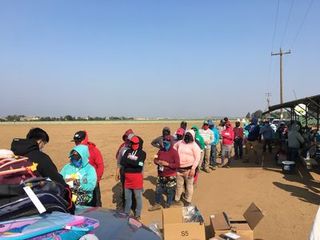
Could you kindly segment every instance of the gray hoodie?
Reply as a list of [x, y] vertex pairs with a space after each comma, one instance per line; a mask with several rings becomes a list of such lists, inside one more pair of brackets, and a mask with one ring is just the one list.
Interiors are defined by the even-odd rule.
[[299, 126], [295, 123], [293, 124], [292, 124], [291, 128], [288, 133], [288, 147], [291, 148], [300, 148], [301, 144], [305, 143], [304, 142], [304, 140], [302, 136], [299, 132]]

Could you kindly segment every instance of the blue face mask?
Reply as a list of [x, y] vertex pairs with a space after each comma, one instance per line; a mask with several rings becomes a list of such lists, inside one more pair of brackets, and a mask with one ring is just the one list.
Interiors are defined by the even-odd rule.
[[163, 141], [163, 144], [165, 151], [169, 151], [170, 147], [171, 147], [171, 143], [168, 141]]
[[71, 162], [75, 167], [80, 168], [82, 164], [82, 159], [81, 158], [79, 159], [75, 159], [72, 155], [70, 159], [71, 161]]

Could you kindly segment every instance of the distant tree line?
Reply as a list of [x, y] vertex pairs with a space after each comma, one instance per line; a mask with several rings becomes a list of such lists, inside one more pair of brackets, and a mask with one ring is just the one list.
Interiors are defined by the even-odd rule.
[[28, 117], [24, 115], [8, 115], [8, 116], [1, 118], [0, 117], [0, 122], [14, 122], [33, 121], [106, 121], [111, 120], [109, 121], [122, 120], [134, 120], [134, 118], [132, 117], [125, 117], [123, 116], [119, 117], [115, 116], [107, 117], [90, 117], [92, 116], [84, 117], [76, 117], [69, 115], [62, 116], [58, 117], [49, 117], [51, 116], [42, 117], [36, 116], [32, 117]]

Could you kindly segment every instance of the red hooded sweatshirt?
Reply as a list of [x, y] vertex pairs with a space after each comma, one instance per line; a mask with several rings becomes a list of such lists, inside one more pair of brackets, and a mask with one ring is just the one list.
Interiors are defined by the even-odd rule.
[[[157, 156], [158, 156], [157, 159], [165, 161], [170, 165], [168, 166], [164, 166], [162, 171], [159, 169], [161, 169], [158, 165], [158, 175], [163, 177], [176, 176], [177, 172], [178, 167], [179, 169], [180, 163], [180, 159], [178, 153], [173, 147], [173, 141], [171, 141], [171, 146], [169, 150], [167, 151], [163, 150], [159, 150]], [[156, 163], [156, 158], [154, 161], [155, 165]]]
[[95, 168], [97, 176], [97, 181], [99, 182], [101, 179], [104, 172], [104, 163], [102, 155], [100, 151], [96, 146], [94, 143], [90, 142], [89, 143], [88, 134], [85, 130], [86, 135], [84, 140], [82, 140], [80, 144], [87, 145], [88, 147], [90, 156], [89, 157], [89, 163]]
[[225, 129], [221, 132], [222, 140], [222, 144], [225, 145], [232, 145], [234, 140], [234, 132], [232, 127], [230, 126], [231, 127], [226, 127], [226, 129]]

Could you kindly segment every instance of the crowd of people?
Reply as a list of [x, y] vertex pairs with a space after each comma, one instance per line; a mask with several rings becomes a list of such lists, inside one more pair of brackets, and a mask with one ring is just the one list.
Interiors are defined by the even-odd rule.
[[[254, 154], [254, 160], [257, 165], [260, 161], [260, 156], [267, 152], [271, 153], [275, 150], [275, 156], [286, 153], [288, 160], [298, 161], [300, 149], [306, 155], [318, 134], [309, 128], [303, 128], [299, 122], [291, 122], [288, 127], [283, 121], [277, 127], [267, 120], [259, 122], [255, 117], [249, 123], [244, 120], [237, 119], [234, 126], [226, 116], [217, 126], [212, 119], [203, 121], [201, 128], [195, 125], [190, 128], [184, 120], [173, 134], [169, 127], [164, 127], [160, 136], [155, 138], [150, 144], [159, 150], [152, 160], [157, 169], [157, 179], [155, 189], [155, 204], [147, 210], [152, 211], [157, 210], [163, 207], [168, 208], [173, 205], [180, 206], [187, 206], [192, 204], [194, 187], [197, 183], [200, 171], [207, 173], [214, 171], [217, 167], [228, 168], [233, 165], [233, 161], [240, 160], [244, 162], [249, 162], [248, 154], [251, 150]], [[76, 144], [69, 153], [69, 163], [59, 172], [52, 160], [42, 150], [49, 141], [49, 135], [41, 128], [32, 128], [24, 139], [13, 139], [11, 149], [16, 155], [26, 156], [37, 165], [37, 170], [42, 177], [47, 177], [69, 189], [72, 193], [72, 201], [75, 205], [102, 206], [99, 182], [104, 172], [104, 161], [101, 153], [95, 144], [89, 141], [87, 132], [82, 130], [75, 133], [72, 141]], [[139, 220], [142, 210], [143, 176], [146, 154], [143, 148], [144, 141], [141, 137], [136, 135], [132, 129], [128, 129], [122, 136], [123, 143], [119, 147], [116, 153], [117, 168], [115, 174], [115, 180], [121, 182], [122, 190], [122, 207], [124, 212], [128, 214], [132, 211], [135, 217]], [[243, 156], [244, 148], [247, 155]]]

